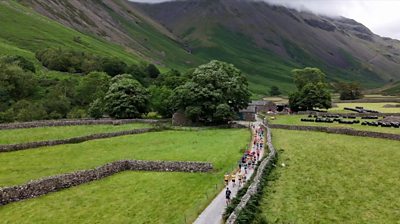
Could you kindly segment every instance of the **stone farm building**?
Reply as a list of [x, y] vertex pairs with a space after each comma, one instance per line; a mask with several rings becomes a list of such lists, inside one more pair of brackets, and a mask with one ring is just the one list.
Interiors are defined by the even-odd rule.
[[247, 108], [239, 111], [239, 116], [240, 120], [250, 121], [254, 121], [255, 120], [255, 116], [257, 113], [261, 113], [276, 112], [277, 108], [276, 104], [271, 101], [267, 101], [261, 100], [263, 101], [252, 101]]

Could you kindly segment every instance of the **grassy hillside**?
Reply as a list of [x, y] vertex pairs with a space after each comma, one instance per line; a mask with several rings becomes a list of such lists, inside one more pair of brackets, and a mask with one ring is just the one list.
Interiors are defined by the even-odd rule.
[[397, 82], [392, 85], [387, 89], [383, 90], [384, 95], [385, 94], [394, 95], [400, 95], [400, 81]]
[[121, 58], [127, 62], [136, 62], [140, 59], [136, 54], [127, 52], [124, 48], [118, 45], [87, 35], [66, 27], [39, 14], [11, 0], [0, 1], [0, 26], [2, 30], [0, 33], [0, 54], [22, 55], [34, 60], [34, 51], [48, 47], [58, 47], [69, 48], [82, 51], [82, 50], [105, 56], [112, 56]]

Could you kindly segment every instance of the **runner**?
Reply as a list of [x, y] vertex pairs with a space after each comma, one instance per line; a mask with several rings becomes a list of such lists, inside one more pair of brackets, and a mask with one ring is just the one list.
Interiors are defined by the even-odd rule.
[[224, 176], [225, 186], [228, 186], [229, 182], [230, 176], [229, 174], [225, 174]]
[[230, 203], [231, 198], [230, 200], [231, 193], [231, 191], [228, 186], [225, 193], [226, 197], [226, 205], [229, 205]]
[[241, 187], [242, 183], [242, 176], [243, 176], [241, 172], [239, 172], [238, 177], [238, 183], [239, 189]]
[[233, 187], [235, 187], [236, 177], [235, 173], [232, 173], [231, 178], [231, 182], [232, 180]]

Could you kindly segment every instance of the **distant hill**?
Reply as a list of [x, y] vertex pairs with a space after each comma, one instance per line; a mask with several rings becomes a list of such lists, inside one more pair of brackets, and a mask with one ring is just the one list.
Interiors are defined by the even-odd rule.
[[391, 81], [400, 80], [400, 41], [384, 38], [374, 34], [366, 27], [356, 21], [345, 18], [331, 18], [271, 5], [261, 2], [242, 0], [198, 0], [176, 1], [154, 4], [131, 3], [126, 0], [0, 0], [0, 54], [18, 54], [33, 58], [36, 50], [51, 46], [79, 49], [102, 55], [119, 57], [128, 62], [136, 62], [142, 60], [150, 61], [159, 65], [184, 70], [214, 59], [223, 60], [234, 64], [247, 74], [252, 91], [259, 94], [265, 94], [270, 86], [277, 85], [287, 94], [293, 87], [290, 71], [294, 68], [309, 66], [319, 67], [327, 74], [330, 81], [344, 80], [348, 81], [355, 80], [360, 82], [366, 87], [380, 87]]
[[331, 81], [336, 80], [354, 80], [362, 82], [366, 86], [378, 86], [387, 82], [391, 79], [400, 79], [400, 41], [381, 37], [372, 33], [367, 27], [351, 19], [343, 18], [331, 18], [294, 10], [279, 6], [272, 6], [264, 2], [240, 0], [189, 0], [168, 2], [157, 4], [147, 4], [131, 3], [164, 26], [190, 47], [194, 55], [203, 58], [216, 58], [232, 62], [248, 73], [255, 89], [262, 92], [264, 85], [274, 83], [289, 89], [291, 81], [288, 71], [295, 67], [314, 66], [319, 67], [327, 73]]

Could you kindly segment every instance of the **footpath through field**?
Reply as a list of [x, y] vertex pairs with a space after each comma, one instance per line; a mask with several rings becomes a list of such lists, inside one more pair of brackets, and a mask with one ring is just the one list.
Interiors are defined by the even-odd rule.
[[[223, 214], [226, 208], [226, 201], [225, 196], [226, 186], [199, 216], [195, 221], [194, 224], [221, 224], [223, 220]], [[258, 122], [251, 123], [252, 131], [252, 139], [250, 144], [251, 150], [255, 152], [256, 148], [254, 145], [254, 140], [257, 136], [256, 131], [261, 125], [261, 121], [256, 121]], [[239, 188], [238, 180], [236, 174], [236, 186], [233, 188], [233, 184], [230, 180], [228, 186], [231, 191], [231, 199], [234, 198], [241, 187]], [[246, 176], [246, 180], [250, 179], [254, 172], [254, 168], [250, 170], [249, 168]], [[265, 141], [260, 151], [259, 159], [262, 160], [264, 153], [264, 149]], [[244, 174], [244, 169], [243, 165], [240, 172]], [[221, 177], [221, 181], [224, 179]], [[265, 140], [264, 136], [263, 137]]]

